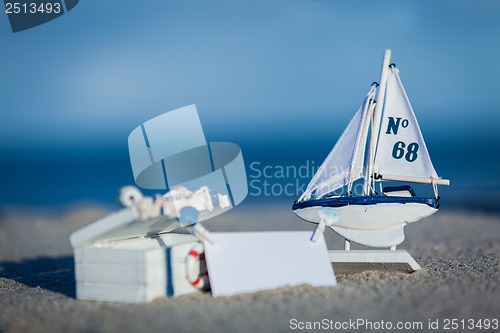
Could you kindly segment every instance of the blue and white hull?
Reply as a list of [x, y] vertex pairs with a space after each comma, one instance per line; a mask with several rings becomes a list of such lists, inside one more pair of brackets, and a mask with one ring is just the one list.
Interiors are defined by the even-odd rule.
[[308, 222], [320, 223], [320, 215], [325, 216], [325, 214], [319, 214], [320, 211], [328, 211], [336, 217], [329, 225], [332, 229], [346, 239], [364, 245], [376, 247], [389, 247], [397, 245], [404, 241], [404, 226], [408, 224], [429, 216], [438, 211], [439, 204], [437, 199], [413, 197], [378, 196], [367, 196], [351, 197], [334, 197], [294, 203], [292, 208], [297, 215]]

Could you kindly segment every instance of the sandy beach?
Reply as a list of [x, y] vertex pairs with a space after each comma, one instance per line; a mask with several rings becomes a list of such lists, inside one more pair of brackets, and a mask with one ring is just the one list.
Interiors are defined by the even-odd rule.
[[[174, 298], [159, 298], [150, 303], [136, 305], [82, 301], [75, 299], [74, 264], [72, 251], [68, 238], [72, 231], [106, 214], [110, 209], [94, 205], [80, 205], [60, 211], [53, 211], [20, 207], [3, 207], [0, 212], [0, 332], [267, 332], [286, 332], [310, 322], [332, 323], [330, 329], [335, 330], [334, 324], [360, 320], [374, 324], [383, 322], [411, 322], [413, 327], [404, 331], [429, 332], [429, 322], [438, 323], [439, 331], [443, 329], [447, 319], [472, 320], [499, 319], [500, 302], [498, 262], [500, 226], [500, 215], [490, 213], [444, 210], [422, 221], [406, 227], [406, 240], [399, 248], [408, 250], [423, 268], [414, 274], [377, 272], [373, 271], [350, 275], [337, 275], [338, 285], [330, 288], [314, 288], [308, 285], [230, 297], [213, 298], [210, 293], [200, 293]], [[232, 211], [206, 223], [207, 228], [214, 231], [269, 230], [312, 230], [313, 225], [304, 223], [292, 213], [288, 203], [245, 203]], [[329, 249], [342, 249], [342, 239], [330, 231], [326, 235]], [[371, 327], [360, 326], [359, 331], [365, 331]], [[352, 327], [344, 326], [346, 331], [356, 331]]]

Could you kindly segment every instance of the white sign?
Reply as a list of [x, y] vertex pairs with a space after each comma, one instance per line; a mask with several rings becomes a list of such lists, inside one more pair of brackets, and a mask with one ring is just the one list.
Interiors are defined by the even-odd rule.
[[315, 286], [332, 286], [337, 284], [323, 235], [321, 235], [316, 243], [311, 242], [311, 232], [295, 231], [287, 231], [285, 232], [265, 232], [211, 233], [215, 242], [214, 246], [204, 241], [205, 254], [213, 296], [227, 296], [236, 294], [253, 292], [303, 284], [309, 284]]

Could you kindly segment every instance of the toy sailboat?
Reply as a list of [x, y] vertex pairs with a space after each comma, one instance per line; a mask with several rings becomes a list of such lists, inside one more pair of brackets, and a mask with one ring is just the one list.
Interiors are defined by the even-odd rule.
[[[361, 106], [328, 156], [310, 182], [305, 192], [293, 205], [294, 212], [303, 219], [315, 223], [324, 223], [346, 239], [345, 249], [350, 249], [350, 241], [373, 247], [389, 247], [393, 248], [404, 241], [404, 226], [436, 213], [439, 207], [438, 185], [449, 185], [449, 180], [438, 177], [431, 160], [416, 118], [399, 76], [399, 71], [394, 64], [389, 65], [391, 51], [386, 49], [384, 56], [380, 84], [374, 83]], [[427, 184], [432, 185], [435, 197], [418, 197], [409, 185], [382, 187], [384, 181]], [[381, 187], [376, 191], [376, 183]]]

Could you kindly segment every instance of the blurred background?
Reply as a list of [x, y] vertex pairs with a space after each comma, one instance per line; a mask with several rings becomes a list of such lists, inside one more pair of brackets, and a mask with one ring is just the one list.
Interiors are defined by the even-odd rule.
[[[0, 204], [59, 208], [78, 204], [97, 203], [115, 207], [115, 197], [120, 186], [134, 183], [128, 154], [127, 137], [135, 127], [157, 115], [187, 105], [196, 104], [207, 141], [229, 141], [241, 145], [250, 181], [254, 180], [248, 200], [280, 200], [291, 205], [333, 146], [362, 101], [372, 82], [379, 80], [383, 51], [389, 47], [416, 114], [438, 175], [451, 180], [451, 187], [441, 187], [442, 206], [492, 211], [500, 209], [500, 180], [497, 175], [500, 163], [500, 108], [498, 98], [500, 87], [500, 2], [496, 1], [201, 1], [172, 1], [82, 0], [71, 12], [46, 24], [18, 33], [12, 33], [6, 15], [0, 12], [1, 65], [0, 134]], [[279, 174], [281, 168], [297, 169], [304, 166], [302, 175]], [[280, 184], [270, 196], [264, 193], [265, 179], [271, 185]], [[285, 191], [282, 185], [294, 183]]]

